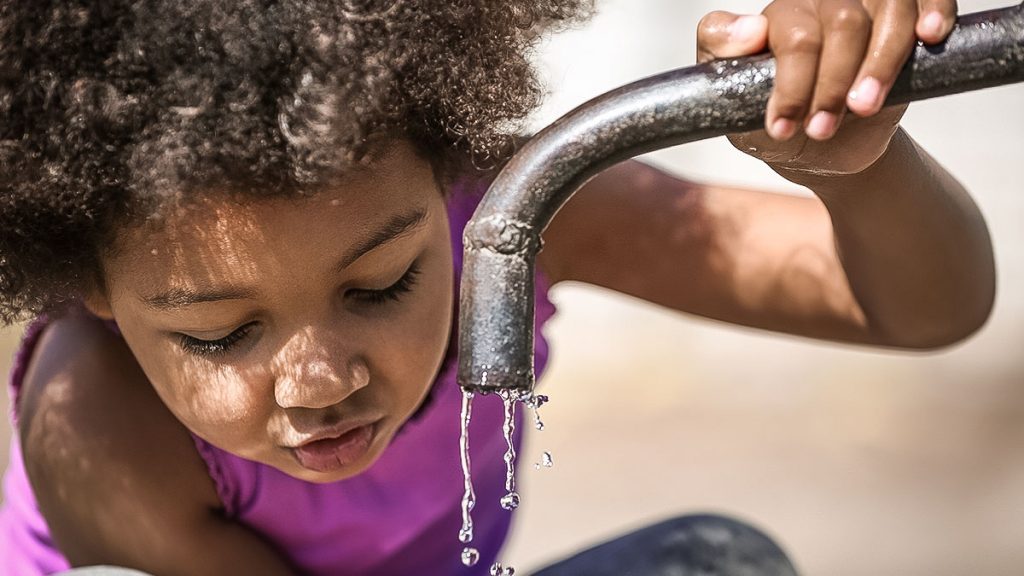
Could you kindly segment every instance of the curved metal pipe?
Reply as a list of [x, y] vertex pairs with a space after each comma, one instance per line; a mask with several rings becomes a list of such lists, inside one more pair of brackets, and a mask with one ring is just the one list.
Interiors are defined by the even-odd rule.
[[[583, 104], [536, 135], [511, 160], [494, 181], [464, 232], [464, 264], [461, 288], [458, 380], [463, 389], [481, 392], [503, 390], [526, 391], [533, 390], [534, 265], [541, 246], [541, 233], [564, 203], [590, 178], [619, 161], [664, 147], [761, 127], [775, 72], [775, 61], [766, 55], [731, 60], [722, 60], [669, 72], [632, 83]], [[888, 105], [1024, 81], [1024, 3], [1015, 7], [964, 15], [944, 44], [932, 47], [918, 46], [887, 99]]]

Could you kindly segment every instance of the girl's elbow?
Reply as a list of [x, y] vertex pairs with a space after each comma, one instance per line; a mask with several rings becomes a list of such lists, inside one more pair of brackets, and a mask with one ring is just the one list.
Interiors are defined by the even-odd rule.
[[990, 291], [969, 302], [956, 306], [951, 306], [918, 322], [911, 322], [899, 329], [890, 328], [884, 336], [887, 345], [906, 349], [924, 351], [938, 351], [965, 341], [983, 328], [991, 315], [994, 305], [994, 291]]

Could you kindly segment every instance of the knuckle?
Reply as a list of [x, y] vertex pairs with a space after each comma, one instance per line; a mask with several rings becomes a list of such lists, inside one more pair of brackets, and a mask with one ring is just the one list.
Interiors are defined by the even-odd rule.
[[847, 32], [861, 32], [866, 30], [870, 27], [871, 21], [870, 17], [862, 7], [858, 5], [854, 6], [847, 5], [837, 9], [832, 18], [831, 25], [835, 30]]
[[822, 37], [819, 31], [805, 26], [795, 26], [789, 30], [779, 43], [779, 49], [786, 52], [808, 54], [815, 54], [819, 53], [822, 47]]

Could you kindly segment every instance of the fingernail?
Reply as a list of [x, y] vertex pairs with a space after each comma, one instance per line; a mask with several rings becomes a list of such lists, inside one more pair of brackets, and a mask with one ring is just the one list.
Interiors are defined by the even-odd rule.
[[861, 80], [857, 87], [850, 91], [848, 95], [850, 100], [859, 104], [858, 108], [862, 110], [875, 109], [878, 105], [878, 101], [881, 91], [881, 86], [878, 80], [869, 76]]
[[738, 18], [729, 26], [729, 40], [733, 42], [741, 42], [748, 41], [756, 36], [760, 32], [762, 25], [760, 16], [752, 15], [746, 15]]
[[941, 36], [944, 25], [944, 17], [938, 12], [930, 12], [922, 19], [922, 31], [933, 37]]
[[805, 131], [808, 136], [817, 140], [825, 140], [833, 135], [838, 123], [838, 118], [836, 114], [825, 111], [820, 111], [813, 115], [807, 126]]
[[787, 118], [778, 118], [769, 126], [769, 134], [773, 139], [780, 140], [787, 140], [794, 135], [796, 128], [796, 123]]

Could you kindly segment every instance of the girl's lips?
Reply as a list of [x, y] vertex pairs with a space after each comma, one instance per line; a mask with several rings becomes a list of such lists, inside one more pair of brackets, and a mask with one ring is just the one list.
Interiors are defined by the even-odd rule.
[[300, 464], [307, 469], [318, 472], [333, 472], [353, 464], [366, 454], [375, 435], [376, 423], [370, 423], [348, 431], [336, 437], [327, 438], [306, 443], [292, 449], [293, 453]]

